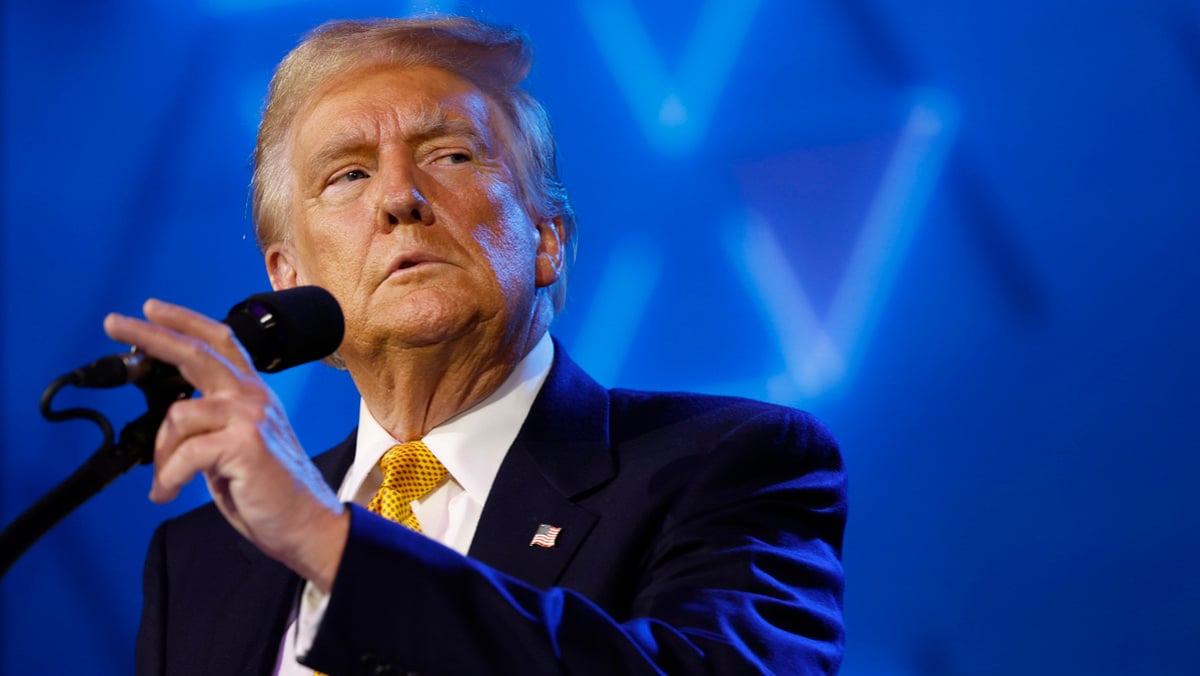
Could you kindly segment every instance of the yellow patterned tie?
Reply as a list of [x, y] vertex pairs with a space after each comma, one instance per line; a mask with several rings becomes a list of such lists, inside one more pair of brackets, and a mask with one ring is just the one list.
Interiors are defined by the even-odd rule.
[[[424, 497], [440, 484], [449, 472], [422, 441], [418, 440], [392, 446], [383, 456], [378, 463], [384, 475], [383, 483], [368, 504], [368, 510], [405, 526], [417, 532], [421, 532], [421, 526], [411, 508], [411, 503]], [[323, 672], [315, 671], [313, 676], [326, 676]]]
[[411, 508], [411, 503], [425, 497], [444, 480], [448, 472], [422, 441], [418, 440], [397, 445], [388, 450], [379, 461], [379, 466], [384, 475], [384, 482], [368, 504], [368, 510], [404, 525], [417, 532], [421, 532], [421, 527]]

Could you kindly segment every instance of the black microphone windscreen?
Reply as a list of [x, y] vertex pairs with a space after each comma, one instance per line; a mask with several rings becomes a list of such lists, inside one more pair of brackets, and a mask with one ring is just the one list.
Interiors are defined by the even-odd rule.
[[230, 326], [251, 357], [256, 368], [260, 371], [272, 373], [328, 356], [338, 348], [344, 336], [344, 319], [336, 299], [324, 289], [314, 286], [304, 286], [280, 291], [253, 295], [233, 307], [223, 321]]

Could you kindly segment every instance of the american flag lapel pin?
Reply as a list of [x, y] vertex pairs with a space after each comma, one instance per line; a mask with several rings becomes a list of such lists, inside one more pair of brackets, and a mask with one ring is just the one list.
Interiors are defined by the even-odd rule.
[[530, 547], [537, 546], [551, 548], [555, 546], [557, 537], [561, 531], [561, 527], [554, 526], [549, 524], [540, 524], [529, 544]]

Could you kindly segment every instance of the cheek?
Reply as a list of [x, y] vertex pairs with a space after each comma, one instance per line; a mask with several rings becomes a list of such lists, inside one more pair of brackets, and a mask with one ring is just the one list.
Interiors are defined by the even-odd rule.
[[309, 283], [321, 285], [332, 291], [352, 281], [362, 269], [363, 260], [362, 243], [354, 240], [354, 230], [338, 224], [344, 222], [344, 216], [334, 217], [327, 214], [319, 215], [306, 214], [297, 224], [296, 239], [297, 249], [300, 253], [300, 276]]
[[497, 230], [492, 226], [479, 225], [476, 230], [475, 237], [482, 251], [482, 256], [489, 264], [498, 284], [507, 295], [518, 291], [523, 281], [528, 277], [527, 271], [531, 270], [534, 257], [529, 253], [527, 248], [520, 245], [519, 238], [515, 234]]
[[493, 187], [489, 195], [494, 216], [476, 226], [474, 236], [482, 250], [482, 254], [490, 263], [498, 283], [506, 293], [520, 292], [523, 286], [531, 286], [533, 282], [534, 265], [536, 258], [537, 232], [532, 222], [506, 185], [501, 183]]

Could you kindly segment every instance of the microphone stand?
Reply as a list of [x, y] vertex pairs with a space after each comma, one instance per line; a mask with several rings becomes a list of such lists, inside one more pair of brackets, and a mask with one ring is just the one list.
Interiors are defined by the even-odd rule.
[[57, 379], [43, 394], [41, 405], [43, 416], [54, 422], [72, 419], [87, 419], [98, 425], [105, 437], [101, 447], [78, 469], [19, 516], [0, 533], [0, 579], [6, 574], [11, 566], [28, 548], [62, 519], [122, 474], [138, 464], [150, 464], [153, 460], [154, 441], [159, 427], [172, 403], [192, 396], [194, 388], [182, 378], [174, 368], [155, 362], [150, 373], [135, 382], [144, 395], [148, 411], [123, 427], [118, 441], [114, 444], [111, 424], [102, 414], [90, 409], [77, 408], [58, 411], [51, 409], [51, 400], [65, 386], [72, 383], [70, 374]]

